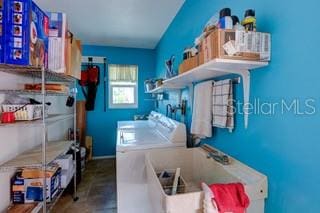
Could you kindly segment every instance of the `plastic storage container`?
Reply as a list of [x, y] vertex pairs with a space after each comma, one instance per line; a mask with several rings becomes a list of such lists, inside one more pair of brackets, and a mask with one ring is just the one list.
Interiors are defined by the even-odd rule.
[[[16, 112], [15, 113], [15, 120], [20, 121], [29, 121], [39, 119], [43, 118], [42, 117], [42, 106], [41, 104], [39, 105], [27, 105], [22, 108], [21, 107], [24, 105], [2, 105], [2, 112], [13, 112], [20, 108], [21, 108], [21, 109]], [[49, 106], [45, 105], [45, 117], [49, 116], [48, 115], [48, 107]]]
[[[201, 183], [204, 182], [208, 184], [217, 183], [225, 183], [240, 182], [244, 184], [246, 192], [250, 199], [250, 205], [246, 213], [264, 213], [264, 200], [267, 196], [267, 177], [264, 175], [248, 167], [235, 159], [230, 158], [232, 164], [228, 165], [222, 165], [211, 158], [207, 158], [208, 152], [207, 152], [201, 148], [188, 149], [182, 148], [160, 150], [152, 152], [146, 155], [146, 165], [148, 185], [148, 191], [154, 213], [188, 213], [203, 212], [203, 204], [204, 194], [201, 188]], [[164, 190], [158, 178], [157, 174], [159, 171], [171, 169], [175, 171], [176, 167], [181, 169], [181, 174], [185, 181], [185, 193], [173, 195], [167, 195]]]

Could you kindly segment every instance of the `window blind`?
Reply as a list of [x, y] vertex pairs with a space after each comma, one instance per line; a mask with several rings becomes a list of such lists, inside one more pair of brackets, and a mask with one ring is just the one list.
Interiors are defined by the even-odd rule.
[[135, 65], [109, 65], [109, 79], [110, 81], [121, 82], [136, 82], [137, 80], [137, 66]]

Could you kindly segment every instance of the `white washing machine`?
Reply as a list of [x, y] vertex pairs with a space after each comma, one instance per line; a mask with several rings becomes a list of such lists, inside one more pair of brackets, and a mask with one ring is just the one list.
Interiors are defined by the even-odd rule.
[[117, 139], [117, 150], [116, 154], [117, 168], [117, 193], [118, 213], [152, 213], [151, 204], [148, 196], [145, 160], [145, 155], [151, 151], [161, 150], [165, 148], [186, 147], [186, 128], [184, 124], [173, 120], [153, 111], [147, 121], [122, 121], [118, 122]]
[[118, 121], [117, 126], [118, 130], [121, 129], [128, 129], [145, 128], [155, 128], [155, 127], [160, 119], [163, 115], [154, 111], [153, 111], [149, 114], [148, 119], [148, 120], [124, 121]]

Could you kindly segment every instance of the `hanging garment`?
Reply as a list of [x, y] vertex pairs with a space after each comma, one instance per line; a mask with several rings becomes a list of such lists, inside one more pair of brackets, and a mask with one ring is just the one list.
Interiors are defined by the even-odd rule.
[[232, 82], [231, 78], [226, 80], [218, 81], [214, 82], [212, 90], [212, 125], [215, 127], [224, 128], [228, 128], [229, 130], [233, 130], [234, 126], [234, 122], [233, 101], [233, 89]]
[[200, 138], [211, 137], [212, 135], [212, 81], [205, 81], [207, 82], [200, 83], [195, 86], [194, 93], [194, 98], [193, 109], [192, 118], [191, 129], [191, 133]]
[[213, 206], [217, 206], [218, 210], [219, 213], [245, 213], [250, 203], [249, 199], [245, 191], [243, 184], [239, 183], [231, 183], [229, 184], [213, 184], [209, 186], [211, 190], [213, 193], [213, 201], [215, 205]]
[[[81, 79], [79, 82], [80, 86], [81, 85], [83, 93], [86, 99], [86, 109], [87, 111], [91, 111], [94, 110], [95, 106], [95, 103], [96, 95], [98, 87], [100, 75], [100, 70], [98, 66], [94, 66], [90, 61], [88, 65], [87, 68], [87, 70], [82, 71], [81, 74]], [[86, 91], [85, 87], [87, 87], [87, 91]]]

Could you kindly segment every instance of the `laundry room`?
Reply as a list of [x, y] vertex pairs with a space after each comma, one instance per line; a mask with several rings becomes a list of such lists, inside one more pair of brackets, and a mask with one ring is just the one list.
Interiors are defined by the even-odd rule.
[[320, 84], [316, 82], [320, 75], [318, 67], [320, 28], [315, 24], [320, 3], [315, 0], [298, 1], [254, 0], [233, 1], [221, 0], [43, 0], [0, 0], [0, 212], [17, 213], [78, 213], [283, 213], [320, 212], [320, 171], [317, 160], [320, 152], [319, 134]]

